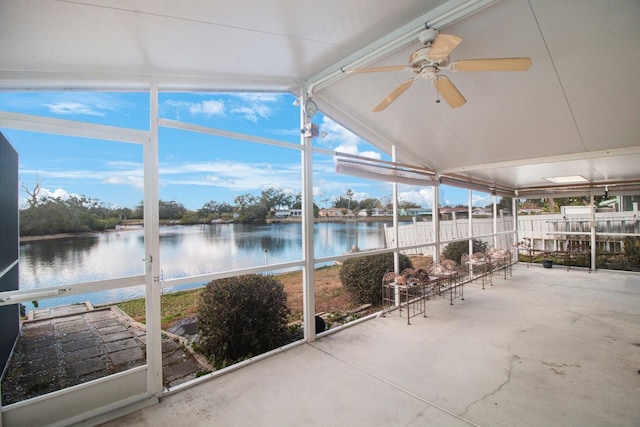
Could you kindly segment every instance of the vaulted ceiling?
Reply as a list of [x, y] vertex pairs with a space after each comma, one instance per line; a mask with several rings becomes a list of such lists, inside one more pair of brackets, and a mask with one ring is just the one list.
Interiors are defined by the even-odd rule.
[[[185, 0], [179, 1], [135, 0], [3, 0], [0, 4], [0, 90], [87, 88], [131, 90], [147, 88], [153, 80], [164, 90], [235, 90], [290, 91], [298, 95], [305, 87], [322, 112], [387, 152], [395, 145], [398, 161], [426, 167], [442, 175], [459, 176], [511, 189], [552, 186], [545, 178], [578, 175], [599, 186], [640, 180], [640, 84], [635, 80], [640, 66], [640, 3], [636, 0], [553, 0], [351, 0], [296, 1], [284, 0]], [[531, 57], [533, 64], [527, 72], [444, 72], [468, 101], [454, 110], [444, 102], [436, 103], [437, 93], [428, 80], [419, 79], [386, 109], [376, 113], [370, 111], [395, 88], [415, 74], [410, 70], [379, 73], [345, 74], [348, 69], [367, 66], [406, 65], [410, 54], [421, 46], [416, 36], [425, 25], [464, 39], [451, 54], [451, 60], [502, 57]]]

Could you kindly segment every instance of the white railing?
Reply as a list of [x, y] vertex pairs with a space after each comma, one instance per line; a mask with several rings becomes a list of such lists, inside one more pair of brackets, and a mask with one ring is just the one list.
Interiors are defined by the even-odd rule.
[[518, 216], [518, 236], [520, 240], [526, 240], [530, 241], [534, 250], [549, 251], [563, 250], [567, 241], [580, 241], [591, 242], [591, 228], [594, 224], [597, 245], [606, 251], [615, 251], [621, 249], [621, 243], [626, 236], [640, 237], [639, 211], [627, 211], [623, 212], [604, 212], [596, 213], [593, 225], [589, 216], [575, 214], [571, 215], [554, 214]]
[[[433, 255], [435, 236], [434, 226], [431, 221], [415, 221], [411, 224], [398, 226], [398, 248], [404, 248], [400, 252], [406, 255], [427, 254]], [[490, 246], [499, 249], [508, 249], [512, 247], [514, 242], [513, 235], [513, 217], [505, 216], [496, 219], [496, 234], [493, 230], [494, 218], [473, 218], [473, 239], [483, 240]], [[469, 219], [457, 219], [455, 220], [443, 220], [439, 221], [441, 247], [449, 243], [468, 239], [472, 237], [469, 231]], [[395, 238], [394, 227], [385, 227], [385, 239], [387, 248], [395, 248]], [[409, 245], [413, 248], [406, 249]]]
[[[517, 231], [515, 231], [513, 218], [509, 216], [501, 216], [495, 220], [496, 230], [494, 234], [494, 218], [474, 218], [472, 222], [473, 226], [473, 233], [469, 232], [469, 219], [463, 219], [440, 221], [439, 251], [450, 243], [474, 238], [486, 242], [488, 246], [498, 249], [506, 249], [513, 248], [517, 232], [517, 241], [526, 241], [533, 252], [561, 252], [576, 244], [583, 244], [596, 250], [591, 252], [591, 265], [595, 267], [595, 254], [603, 252], [615, 253], [624, 251], [624, 238], [629, 237], [640, 237], [640, 215], [638, 211], [627, 211], [623, 212], [597, 212], [593, 221], [586, 214], [552, 214], [519, 216]], [[424, 254], [434, 255], [436, 238], [433, 223], [425, 221], [419, 222], [414, 220], [412, 224], [398, 226], [398, 247], [401, 253], [408, 255]], [[396, 248], [394, 227], [385, 227], [386, 248]]]

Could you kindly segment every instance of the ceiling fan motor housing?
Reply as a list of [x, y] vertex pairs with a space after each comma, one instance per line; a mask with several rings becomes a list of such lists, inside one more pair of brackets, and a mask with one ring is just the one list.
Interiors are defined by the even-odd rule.
[[423, 79], [432, 80], [436, 78], [441, 66], [446, 66], [448, 62], [448, 58], [436, 60], [428, 57], [431, 47], [432, 46], [426, 46], [415, 51], [410, 55], [409, 64], [415, 73], [420, 75]]
[[426, 29], [420, 33], [418, 37], [419, 41], [425, 45], [432, 43], [436, 38], [439, 33], [439, 31], [435, 29]]

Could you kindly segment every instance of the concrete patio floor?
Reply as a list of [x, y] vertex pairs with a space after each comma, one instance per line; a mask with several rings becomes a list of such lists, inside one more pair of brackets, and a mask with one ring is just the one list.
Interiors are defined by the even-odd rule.
[[329, 426], [334, 425], [357, 426], [640, 426], [640, 275], [634, 273], [570, 271], [557, 266], [551, 269], [520, 264], [514, 267], [513, 277], [494, 276], [493, 285], [482, 291], [480, 283], [465, 286], [465, 301], [442, 299], [427, 301], [427, 318], [414, 317], [410, 325], [396, 313], [370, 320], [281, 353], [243, 368], [163, 398], [159, 404], [121, 417], [107, 425], [188, 426]]

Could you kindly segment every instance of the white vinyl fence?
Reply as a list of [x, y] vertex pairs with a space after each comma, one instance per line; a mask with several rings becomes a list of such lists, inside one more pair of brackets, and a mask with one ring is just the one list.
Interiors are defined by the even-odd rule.
[[[473, 218], [473, 238], [487, 243], [489, 247], [494, 247], [498, 249], [510, 249], [514, 243], [513, 231], [514, 225], [513, 216], [502, 216], [496, 220], [496, 235], [493, 234], [494, 218]], [[433, 255], [433, 251], [435, 240], [435, 233], [433, 222], [429, 221], [415, 221], [411, 224], [398, 226], [398, 247], [421, 246], [403, 250], [400, 252], [406, 255], [427, 254]], [[448, 243], [471, 238], [468, 219], [440, 220], [440, 243], [442, 248]], [[390, 248], [395, 247], [395, 227], [385, 226], [385, 235], [386, 247]]]

